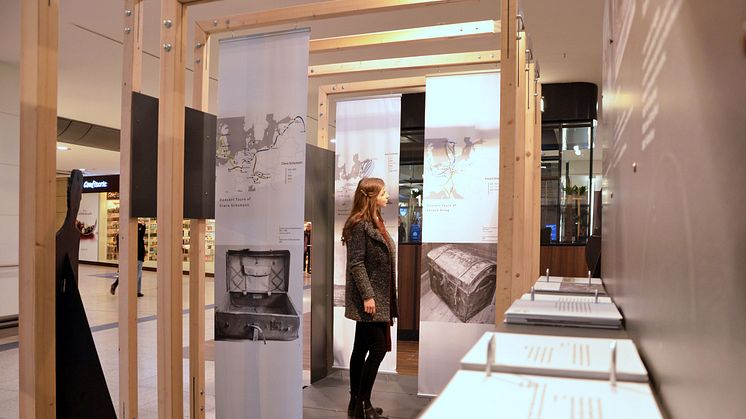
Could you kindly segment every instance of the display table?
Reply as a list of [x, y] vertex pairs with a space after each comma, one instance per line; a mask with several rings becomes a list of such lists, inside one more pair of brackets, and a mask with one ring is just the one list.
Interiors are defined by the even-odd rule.
[[662, 418], [649, 384], [642, 383], [619, 382], [614, 386], [607, 381], [548, 377], [542, 376], [495, 373], [488, 376], [483, 372], [460, 370], [452, 379], [437, 399], [433, 401], [421, 417], [429, 419], [442, 418], [466, 418], [489, 417], [538, 419], [596, 418], [613, 419], [644, 418], [649, 419]]
[[490, 339], [495, 336], [495, 350], [492, 362], [492, 371], [512, 373], [531, 374], [572, 378], [595, 379], [608, 380], [610, 375], [611, 361], [611, 344], [616, 341], [617, 349], [617, 379], [621, 381], [648, 382], [648, 375], [633, 342], [628, 339], [612, 339], [501, 333], [487, 332], [483, 336], [461, 360], [461, 369], [485, 372], [487, 364], [487, 350]]

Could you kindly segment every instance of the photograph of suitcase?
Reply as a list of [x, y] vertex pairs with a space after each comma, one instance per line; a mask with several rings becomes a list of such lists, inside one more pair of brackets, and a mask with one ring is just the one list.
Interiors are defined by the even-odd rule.
[[298, 338], [300, 318], [296, 309], [288, 296], [290, 259], [290, 252], [286, 250], [254, 251], [246, 249], [243, 250], [227, 250], [226, 255], [226, 284], [228, 295], [228, 301], [215, 309], [215, 340], [223, 340], [282, 341], [291, 341]]
[[434, 249], [427, 253], [427, 260], [430, 279], [430, 285], [434, 293], [443, 300], [456, 317], [463, 322], [467, 322], [489, 304], [494, 297], [496, 285], [496, 263], [470, 251], [452, 244], [447, 244]]

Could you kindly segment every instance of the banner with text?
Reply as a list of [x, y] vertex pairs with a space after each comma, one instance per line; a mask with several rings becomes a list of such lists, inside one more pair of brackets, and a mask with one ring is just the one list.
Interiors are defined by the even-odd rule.
[[[357, 184], [364, 177], [375, 177], [383, 179], [390, 197], [389, 203], [382, 211], [383, 220], [387, 230], [394, 242], [398, 243], [398, 214], [401, 95], [341, 101], [337, 103], [336, 124], [335, 214], [334, 255], [334, 366], [348, 368], [354, 339], [355, 322], [344, 317], [345, 306], [346, 250], [340, 240], [344, 224], [350, 213]], [[382, 371], [394, 372], [396, 368], [396, 325], [392, 329], [392, 351], [386, 355], [380, 367]]]
[[420, 338], [418, 394], [438, 395], [459, 368], [460, 359], [485, 331], [494, 330], [497, 244], [499, 153], [500, 75], [497, 71], [458, 75], [428, 77], [426, 83], [425, 145], [423, 175], [423, 207], [420, 302]]
[[99, 249], [99, 208], [100, 194], [96, 193], [87, 193], [82, 195], [79, 209], [76, 220], [77, 225], [81, 233], [79, 248], [79, 260], [84, 261], [92, 261], [97, 262], [99, 259], [98, 255]]
[[309, 30], [295, 31], [221, 40], [218, 97], [218, 127], [216, 155], [215, 371], [216, 416], [229, 418], [286, 418], [302, 416], [302, 309], [303, 277], [302, 273], [306, 129]]

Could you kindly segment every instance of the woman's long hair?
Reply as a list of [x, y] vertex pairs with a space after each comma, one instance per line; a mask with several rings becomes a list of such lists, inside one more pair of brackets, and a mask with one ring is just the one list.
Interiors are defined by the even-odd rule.
[[377, 205], [377, 198], [381, 191], [385, 186], [384, 180], [377, 178], [362, 178], [358, 184], [354, 195], [353, 206], [350, 215], [345, 223], [342, 234], [342, 240], [343, 246], [350, 238], [352, 228], [358, 223], [362, 221], [370, 221], [387, 240], [391, 240], [382, 221], [380, 209]]

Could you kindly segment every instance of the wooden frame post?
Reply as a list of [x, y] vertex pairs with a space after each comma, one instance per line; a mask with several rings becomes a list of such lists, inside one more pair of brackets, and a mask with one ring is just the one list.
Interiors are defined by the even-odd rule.
[[[206, 219], [191, 219], [190, 224], [189, 277], [189, 326], [190, 418], [198, 418], [203, 419], [205, 415], [205, 247]], [[208, 36], [199, 26], [195, 26], [194, 58], [193, 67], [193, 108], [203, 111], [207, 111], [209, 100], [209, 65]]]
[[21, 4], [20, 112], [20, 180], [20, 224], [24, 229], [19, 238], [19, 409], [21, 418], [54, 418], [56, 413], [55, 293], [56, 289], [55, 268], [55, 185], [58, 51], [58, 17], [59, 9], [57, 0], [25, 0]]
[[541, 238], [540, 234], [541, 228], [541, 175], [541, 136], [542, 132], [541, 93], [541, 84], [538, 76], [534, 76], [534, 93], [533, 97], [534, 105], [534, 111], [533, 115], [534, 119], [534, 145], [533, 152], [535, 157], [534, 168], [533, 196], [536, 201], [533, 206], [533, 243], [532, 278], [537, 279], [540, 275], [540, 258]]
[[121, 282], [118, 305], [119, 309], [119, 403], [118, 410], [120, 418], [136, 418], [138, 414], [137, 328], [137, 219], [131, 217], [131, 177], [133, 165], [131, 151], [131, 119], [132, 93], [141, 90], [143, 18], [142, 0], [124, 0], [123, 49], [123, 70], [121, 106], [120, 157], [120, 220], [119, 241], [119, 278]]
[[157, 172], [159, 181], [157, 187], [157, 221], [159, 240], [159, 251], [157, 265], [158, 295], [157, 321], [158, 385], [158, 417], [162, 419], [183, 417], [182, 316], [182, 258], [184, 147], [184, 42], [186, 26], [185, 7], [177, 0], [161, 0], [160, 40], [160, 81]]
[[524, 211], [524, 221], [523, 225], [524, 249], [523, 253], [524, 259], [523, 289], [528, 291], [537, 277], [533, 273], [534, 243], [534, 207], [538, 200], [534, 193], [535, 162], [534, 145], [534, 122], [535, 118], [534, 111], [535, 104], [533, 95], [535, 86], [534, 79], [535, 64], [527, 61], [524, 68], [524, 83], [521, 92], [524, 98], [524, 134], [525, 138], [524, 151], [524, 198], [525, 202]]
[[512, 304], [514, 295], [519, 290], [518, 283], [519, 279], [514, 279], [513, 252], [520, 252], [520, 248], [514, 248], [514, 236], [521, 233], [514, 228], [514, 211], [513, 204], [515, 189], [515, 155], [517, 134], [516, 113], [517, 87], [519, 74], [518, 59], [521, 54], [518, 50], [517, 7], [517, 0], [501, 0], [501, 45], [500, 128], [500, 166], [498, 216], [498, 239], [496, 299], [496, 324], [502, 324], [505, 310]]

